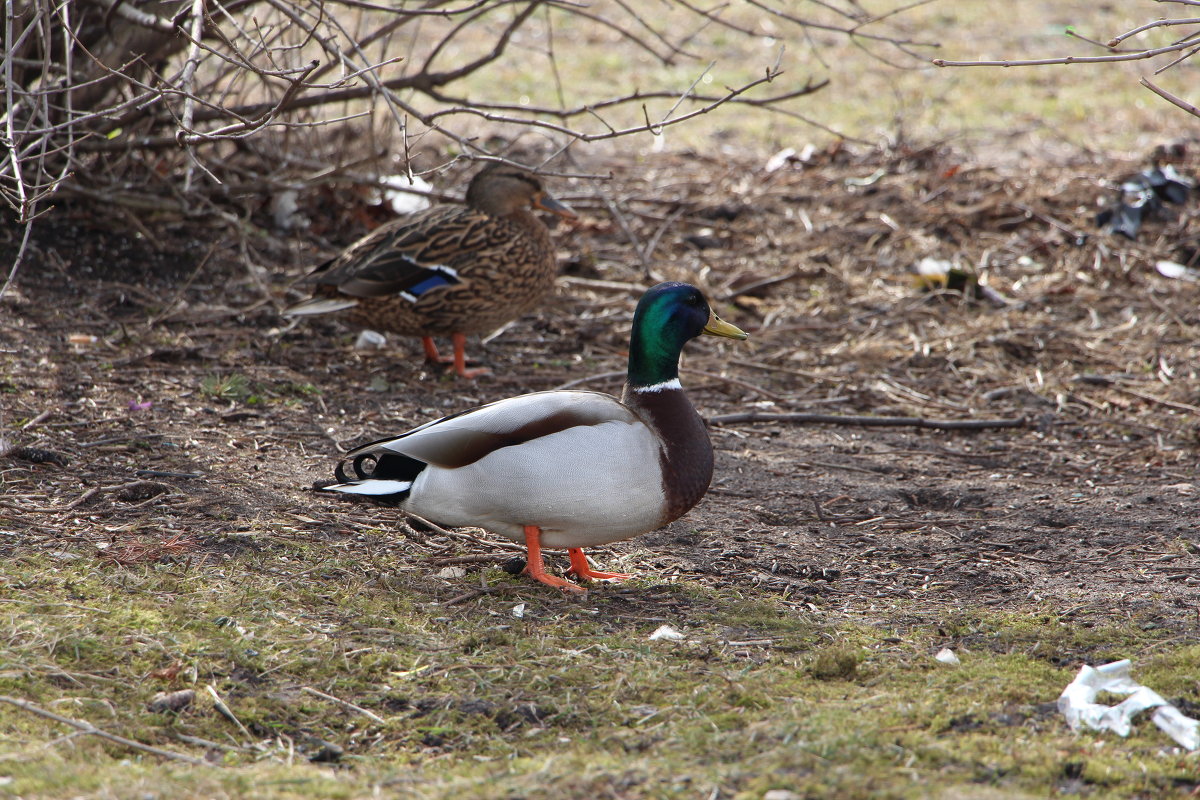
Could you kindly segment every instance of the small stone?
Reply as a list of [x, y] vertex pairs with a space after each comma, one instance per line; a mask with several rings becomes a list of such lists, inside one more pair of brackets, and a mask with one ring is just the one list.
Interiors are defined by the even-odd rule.
[[762, 800], [802, 800], [801, 795], [789, 790], [779, 789], [773, 789], [766, 792], [763, 796]]
[[177, 713], [182, 711], [192, 704], [195, 698], [195, 691], [190, 689], [171, 692], [159, 692], [152, 699], [148, 705], [150, 712], [160, 713], [172, 712]]
[[337, 763], [341, 758], [344, 753], [344, 749], [336, 744], [319, 739], [314, 737], [309, 744], [317, 745], [317, 749], [313, 754], [309, 756], [309, 761], [315, 763]]

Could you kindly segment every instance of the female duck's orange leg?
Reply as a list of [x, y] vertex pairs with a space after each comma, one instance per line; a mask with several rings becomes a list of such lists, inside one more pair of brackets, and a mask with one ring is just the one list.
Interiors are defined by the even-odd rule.
[[593, 570], [588, 563], [587, 559], [581, 548], [568, 548], [571, 566], [568, 570], [568, 574], [574, 574], [583, 579], [598, 580], [624, 580], [633, 577], [628, 574], [605, 572]]
[[461, 377], [471, 379], [483, 374], [488, 374], [489, 370], [485, 368], [470, 370], [466, 369], [465, 345], [466, 339], [465, 335], [460, 333], [453, 333], [452, 338], [454, 353], [453, 357], [449, 359], [442, 358], [432, 337], [422, 337], [422, 343], [426, 361], [433, 364], [453, 364], [455, 372]]
[[485, 368], [470, 370], [466, 369], [465, 345], [466, 341], [465, 334], [459, 333], [452, 333], [452, 339], [454, 350], [454, 367], [457, 374], [461, 377], [471, 379], [484, 374], [489, 374], [489, 370]]
[[422, 343], [426, 359], [429, 363], [444, 363], [438, 351], [435, 343], [432, 337], [422, 337]]
[[528, 554], [527, 563], [524, 572], [532, 578], [538, 581], [567, 592], [584, 593], [585, 589], [563, 579], [545, 573], [540, 542], [540, 528], [536, 526], [525, 525], [524, 532]]

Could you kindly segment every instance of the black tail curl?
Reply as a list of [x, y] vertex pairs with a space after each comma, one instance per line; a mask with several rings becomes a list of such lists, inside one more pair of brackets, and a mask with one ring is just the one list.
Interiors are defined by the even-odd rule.
[[[378, 450], [372, 450], [360, 454], [351, 459], [344, 460], [335, 467], [335, 476], [339, 482], [344, 483], [374, 479], [383, 480], [412, 481], [426, 468], [427, 463], [403, 454]], [[348, 477], [344, 469], [348, 464], [354, 475], [353, 479]]]

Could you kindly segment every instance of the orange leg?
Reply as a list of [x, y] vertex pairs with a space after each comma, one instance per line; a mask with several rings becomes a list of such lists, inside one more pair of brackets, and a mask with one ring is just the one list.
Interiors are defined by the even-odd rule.
[[444, 363], [438, 351], [435, 343], [432, 337], [422, 337], [422, 342], [426, 359], [429, 363]]
[[581, 548], [568, 548], [571, 565], [567, 574], [574, 574], [583, 579], [598, 580], [625, 580], [634, 576], [628, 574], [605, 572], [593, 570], [588, 563], [586, 556]]
[[540, 539], [540, 528], [536, 526], [526, 525], [524, 531], [528, 554], [528, 558], [524, 573], [536, 580], [569, 593], [584, 593], [586, 590], [566, 580], [545, 573], [541, 550]]
[[449, 359], [441, 357], [432, 337], [421, 337], [426, 361], [433, 364], [452, 364], [456, 373], [463, 378], [472, 379], [480, 375], [488, 374], [489, 370], [483, 368], [474, 370], [466, 369], [465, 345], [466, 341], [465, 334], [453, 333], [452, 338], [454, 353], [453, 357]]
[[485, 368], [470, 370], [466, 369], [465, 345], [466, 341], [465, 335], [460, 333], [452, 333], [452, 339], [454, 350], [454, 367], [457, 374], [462, 378], [472, 379], [480, 375], [489, 374], [489, 370]]

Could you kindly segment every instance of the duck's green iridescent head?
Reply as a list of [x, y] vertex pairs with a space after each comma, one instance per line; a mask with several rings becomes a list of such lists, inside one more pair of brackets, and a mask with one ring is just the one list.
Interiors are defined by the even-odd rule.
[[707, 334], [736, 339], [746, 339], [748, 335], [736, 327], [719, 319], [712, 311], [700, 290], [687, 283], [669, 282], [659, 284], [648, 290], [639, 302], [634, 315], [629, 352], [628, 385], [635, 387], [652, 386], [678, 378], [678, 359], [685, 343], [702, 334]]

